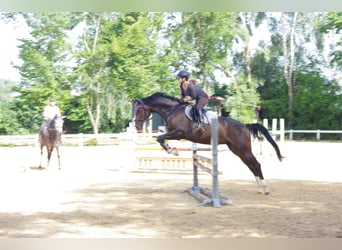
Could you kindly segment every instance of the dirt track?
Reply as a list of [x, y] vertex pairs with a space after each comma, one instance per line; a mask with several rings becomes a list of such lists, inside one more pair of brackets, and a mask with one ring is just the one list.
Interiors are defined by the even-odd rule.
[[[234, 201], [234, 205], [217, 208], [200, 206], [196, 200], [181, 191], [192, 185], [192, 175], [164, 174], [151, 174], [131, 173], [110, 163], [114, 160], [112, 154], [103, 160], [99, 150], [93, 161], [82, 159], [75, 159], [75, 155], [68, 153], [64, 148], [64, 160], [73, 158], [73, 164], [68, 164], [61, 170], [57, 170], [55, 165], [49, 170], [38, 170], [32, 157], [34, 150], [20, 149], [1, 149], [3, 159], [0, 170], [0, 237], [89, 237], [93, 238], [100, 237], [170, 237], [174, 238], [185, 237], [306, 237], [333, 238], [342, 238], [342, 182], [277, 179], [268, 178], [268, 182], [271, 192], [270, 196], [256, 195], [256, 185], [252, 176], [240, 179], [220, 175], [220, 192]], [[206, 187], [211, 185], [209, 175], [200, 175], [200, 185]], [[89, 153], [83, 157], [90, 157]], [[14, 151], [18, 156], [13, 155]]]

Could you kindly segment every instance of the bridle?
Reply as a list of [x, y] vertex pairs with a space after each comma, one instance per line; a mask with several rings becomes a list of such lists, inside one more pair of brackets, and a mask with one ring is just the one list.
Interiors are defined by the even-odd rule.
[[[152, 112], [144, 107], [144, 103], [140, 100], [135, 100], [134, 118], [134, 120], [139, 122], [143, 123], [148, 120], [151, 120], [152, 118], [151, 114]], [[144, 116], [143, 114], [143, 119], [137, 119], [136, 113], [140, 110], [142, 109]]]
[[65, 117], [58, 117], [57, 115], [50, 121], [49, 128], [47, 128], [51, 131], [56, 131], [61, 132], [63, 127], [63, 118]]
[[[134, 101], [135, 106], [134, 107], [134, 120], [138, 122], [143, 123], [152, 119], [152, 115], [153, 111], [145, 108], [145, 106], [142, 100], [136, 99]], [[160, 113], [160, 115], [163, 119], [167, 120], [183, 106], [183, 104], [179, 104], [170, 111], [164, 113], [166, 114], [164, 114]], [[141, 108], [143, 111], [144, 116], [143, 119], [137, 119], [136, 113], [137, 115], [137, 113]]]

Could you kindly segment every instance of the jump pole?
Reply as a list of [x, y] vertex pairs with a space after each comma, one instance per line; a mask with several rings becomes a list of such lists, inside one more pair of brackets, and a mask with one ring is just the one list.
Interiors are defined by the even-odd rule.
[[211, 130], [211, 135], [212, 155], [212, 166], [213, 186], [213, 195], [212, 200], [214, 208], [215, 207], [220, 207], [220, 198], [218, 188], [218, 118], [217, 117], [213, 118], [212, 117]]
[[[198, 149], [196, 143], [193, 143], [193, 187], [186, 190], [184, 190], [199, 201], [200, 201], [202, 205], [211, 205], [215, 207], [219, 207], [222, 205], [232, 205], [232, 201], [223, 196], [219, 195], [218, 184], [218, 177], [219, 173], [218, 168], [218, 120], [217, 116], [211, 119], [211, 146], [212, 158], [201, 156], [196, 153], [199, 151], [210, 151], [210, 148], [202, 149]], [[212, 191], [206, 188], [204, 189], [199, 187], [198, 180], [198, 167], [211, 174], [212, 176]], [[198, 161], [202, 160], [210, 164], [211, 168], [205, 166]], [[206, 199], [204, 196], [211, 198], [212, 199]]]

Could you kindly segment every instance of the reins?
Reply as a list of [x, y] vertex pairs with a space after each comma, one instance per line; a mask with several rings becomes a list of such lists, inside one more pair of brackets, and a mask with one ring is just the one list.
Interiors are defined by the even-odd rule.
[[181, 108], [184, 104], [178, 104], [167, 117], [167, 119], [168, 119]]
[[[153, 120], [151, 114], [150, 117], [147, 117], [147, 110], [144, 106], [144, 102], [143, 104], [142, 100], [137, 100], [138, 103], [137, 104], [134, 113], [134, 117], [136, 117], [136, 114], [138, 110], [142, 108], [144, 113], [145, 118], [146, 116], [145, 121]], [[171, 112], [166, 115], [166, 119], [168, 119], [181, 108], [184, 104], [177, 104], [171, 111]], [[148, 110], [152, 113], [155, 112], [152, 110]], [[159, 114], [162, 116], [163, 116], [163, 114]], [[140, 121], [142, 120], [137, 120]]]

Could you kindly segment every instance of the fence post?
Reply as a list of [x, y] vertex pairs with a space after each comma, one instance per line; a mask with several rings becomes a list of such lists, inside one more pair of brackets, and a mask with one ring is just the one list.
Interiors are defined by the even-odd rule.
[[272, 136], [274, 140], [276, 140], [276, 136], [277, 124], [277, 120], [278, 119], [274, 118], [272, 120]]
[[320, 130], [319, 129], [317, 130], [316, 139], [319, 140], [320, 140]]
[[195, 143], [192, 144], [193, 154], [193, 176], [194, 174], [193, 179], [193, 191], [198, 192], [200, 192], [200, 190], [198, 182], [198, 168], [195, 162], [197, 162], [197, 158], [196, 160], [195, 156], [197, 153], [197, 144]]
[[[232, 205], [232, 201], [219, 194], [218, 183], [218, 177], [219, 173], [218, 168], [218, 119], [217, 115], [211, 119], [210, 132], [211, 130], [211, 148], [197, 148], [197, 144], [193, 143], [192, 151], [193, 155], [193, 168], [194, 172], [193, 181], [193, 186], [190, 188], [183, 191], [188, 193], [202, 203], [202, 205], [210, 204], [214, 207], [219, 207], [222, 205]], [[200, 188], [198, 184], [198, 167], [211, 174], [212, 178], [212, 190]], [[211, 151], [211, 158], [203, 156], [197, 154], [198, 151]], [[210, 200], [206, 200], [201, 194], [211, 198]], [[199, 161], [204, 161], [205, 163], [203, 164]], [[207, 166], [207, 164], [211, 165], [211, 168]]]
[[290, 129], [289, 134], [289, 139], [292, 140], [293, 140], [293, 129]]
[[211, 134], [212, 154], [212, 165], [213, 171], [212, 169], [213, 183], [213, 195], [212, 199], [214, 208], [215, 207], [220, 207], [220, 197], [218, 189], [218, 121], [217, 117], [213, 117], [211, 121]]
[[78, 145], [81, 149], [83, 146], [83, 133], [79, 133], [78, 141]]
[[268, 129], [268, 119], [263, 119], [263, 126], [266, 127], [267, 131]]
[[285, 138], [285, 122], [284, 118], [281, 118], [280, 121], [280, 141], [283, 142], [284, 142]]

